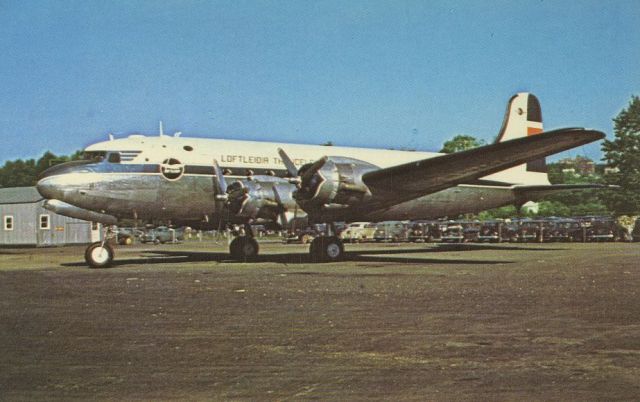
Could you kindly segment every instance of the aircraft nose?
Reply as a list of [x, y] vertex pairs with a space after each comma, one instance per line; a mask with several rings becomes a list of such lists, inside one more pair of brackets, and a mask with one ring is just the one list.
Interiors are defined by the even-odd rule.
[[92, 161], [81, 160], [79, 161], [72, 161], [59, 164], [50, 167], [40, 174], [38, 179], [42, 179], [53, 176], [83, 170], [88, 170], [87, 165], [91, 165]]
[[38, 191], [44, 198], [49, 199], [60, 199], [61, 190], [57, 179], [54, 175], [54, 177], [47, 177], [40, 179], [36, 185]]

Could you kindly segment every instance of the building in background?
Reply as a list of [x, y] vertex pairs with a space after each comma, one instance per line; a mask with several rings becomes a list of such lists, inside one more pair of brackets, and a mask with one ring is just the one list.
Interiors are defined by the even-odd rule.
[[582, 156], [578, 156], [574, 158], [568, 158], [562, 159], [557, 163], [562, 167], [562, 172], [567, 173], [571, 173], [578, 174], [584, 176], [591, 175], [595, 173], [595, 163], [590, 159]]
[[101, 239], [100, 224], [63, 216], [44, 209], [44, 199], [34, 187], [16, 187], [12, 188], [0, 188], [0, 246], [55, 246], [77, 244], [87, 244]]

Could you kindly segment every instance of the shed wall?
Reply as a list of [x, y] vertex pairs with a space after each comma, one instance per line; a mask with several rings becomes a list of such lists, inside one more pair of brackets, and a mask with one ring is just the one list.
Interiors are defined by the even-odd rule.
[[[0, 245], [20, 245], [43, 246], [53, 246], [69, 244], [85, 244], [97, 241], [95, 233], [92, 234], [92, 222], [71, 218], [56, 214], [43, 208], [44, 200], [33, 203], [11, 204], [0, 204]], [[4, 220], [7, 215], [13, 216], [13, 230], [4, 230]], [[41, 216], [48, 216], [49, 224], [47, 229], [40, 228]]]

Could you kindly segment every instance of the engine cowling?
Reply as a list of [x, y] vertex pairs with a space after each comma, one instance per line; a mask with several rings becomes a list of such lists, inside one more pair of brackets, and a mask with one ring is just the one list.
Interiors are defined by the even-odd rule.
[[365, 201], [371, 197], [371, 192], [362, 180], [362, 176], [368, 172], [379, 168], [367, 162], [352, 158], [331, 156], [314, 163], [302, 166], [298, 172], [301, 179], [300, 188], [294, 193], [295, 199], [299, 201], [303, 208], [310, 209], [325, 207], [341, 207], [352, 206]]
[[293, 211], [296, 205], [296, 201], [293, 197], [293, 193], [296, 187], [284, 179], [271, 176], [254, 176], [246, 179], [241, 179], [229, 184], [226, 190], [228, 197], [227, 204], [230, 212], [236, 216], [251, 219], [259, 219], [276, 220], [279, 216], [287, 211]]

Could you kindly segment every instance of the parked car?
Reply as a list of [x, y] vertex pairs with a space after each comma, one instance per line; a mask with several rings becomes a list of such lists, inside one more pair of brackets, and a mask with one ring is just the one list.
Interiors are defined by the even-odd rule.
[[392, 242], [407, 241], [408, 239], [409, 232], [406, 226], [403, 222], [399, 221], [385, 221], [377, 224], [374, 234], [374, 240], [378, 242], [388, 241]]
[[367, 222], [353, 222], [348, 225], [339, 235], [341, 239], [345, 242], [362, 242], [372, 240], [374, 236], [376, 229], [376, 224]]
[[541, 229], [543, 221], [539, 220], [522, 219], [520, 220], [514, 220], [516, 232], [514, 236], [514, 241], [521, 242], [536, 242], [541, 240]]
[[510, 241], [513, 236], [511, 232], [511, 227], [503, 221], [499, 220], [493, 221], [486, 221], [482, 222], [479, 231], [477, 238], [477, 242], [484, 242], [497, 243], [505, 241]]
[[436, 239], [440, 239], [439, 226], [437, 221], [415, 221], [410, 223], [408, 231], [408, 240], [412, 242], [424, 242], [433, 241]]
[[115, 239], [119, 245], [131, 245], [144, 234], [144, 231], [134, 228], [123, 227], [119, 227], [116, 231], [116, 237]]
[[607, 217], [590, 217], [589, 219], [584, 221], [584, 223], [586, 230], [585, 240], [589, 242], [610, 242], [619, 241], [620, 239], [624, 239], [623, 229], [613, 218]]
[[316, 225], [307, 226], [296, 228], [290, 230], [286, 233], [284, 242], [287, 244], [296, 243], [308, 244], [312, 242], [314, 238], [322, 234], [325, 230], [325, 224], [314, 224]]
[[477, 242], [480, 231], [480, 222], [463, 222], [463, 242]]
[[544, 225], [543, 241], [547, 242], [572, 242], [577, 241], [582, 242], [584, 239], [584, 229], [579, 220], [571, 219], [555, 219], [550, 221]]
[[462, 223], [451, 221], [440, 226], [441, 235], [440, 241], [450, 243], [460, 243], [464, 242], [464, 236]]
[[184, 240], [184, 232], [183, 228], [171, 228], [164, 226], [161, 226], [147, 230], [140, 238], [140, 241], [144, 243], [151, 242], [155, 243], [155, 244], [171, 242], [176, 242]]

